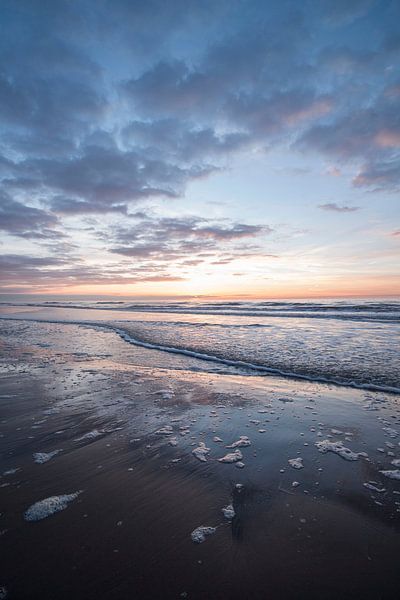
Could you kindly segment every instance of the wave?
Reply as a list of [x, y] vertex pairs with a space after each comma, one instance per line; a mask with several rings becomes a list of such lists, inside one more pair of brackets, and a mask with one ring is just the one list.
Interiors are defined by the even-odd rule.
[[141, 340], [135, 337], [120, 327], [107, 323], [79, 320], [68, 320], [38, 319], [26, 317], [14, 317], [0, 316], [0, 320], [13, 321], [23, 321], [54, 324], [81, 325], [97, 330], [101, 330], [112, 331], [118, 335], [126, 342], [133, 345], [153, 350], [174, 354], [181, 355], [234, 368], [240, 371], [252, 372], [258, 375], [274, 375], [306, 381], [359, 389], [365, 390], [400, 394], [400, 389], [399, 387], [376, 384], [369, 382], [359, 382], [351, 380], [339, 379], [335, 377], [331, 377], [320, 374], [316, 375], [307, 375], [293, 371], [285, 370], [241, 360], [234, 360], [213, 355], [184, 348], [153, 343]]
[[306, 319], [334, 319], [350, 321], [357, 321], [389, 323], [400, 323], [400, 302], [365, 302], [357, 304], [343, 301], [328, 304], [309, 302], [252, 302], [200, 303], [177, 302], [160, 304], [150, 303], [133, 303], [121, 301], [73, 302], [57, 301], [18, 303], [0, 302], [4, 306], [44, 308], [57, 308], [131, 312], [169, 314], [223, 316], [259, 318], [268, 317]]

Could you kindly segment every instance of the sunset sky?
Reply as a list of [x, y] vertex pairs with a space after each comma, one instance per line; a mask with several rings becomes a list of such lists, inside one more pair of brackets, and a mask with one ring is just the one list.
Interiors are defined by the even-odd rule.
[[245, 1], [241, 0], [95, 0], [2, 0], [0, 4], [0, 166], [1, 292], [105, 294], [176, 296], [197, 295], [275, 297], [399, 293], [400, 208], [400, 2], [394, 0]]

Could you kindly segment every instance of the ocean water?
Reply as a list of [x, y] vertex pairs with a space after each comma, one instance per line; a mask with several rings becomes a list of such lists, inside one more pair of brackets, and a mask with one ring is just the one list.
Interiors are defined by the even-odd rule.
[[111, 328], [128, 343], [146, 346], [164, 351], [198, 358], [205, 370], [210, 363], [226, 364], [248, 374], [274, 374], [371, 389], [400, 391], [400, 299], [331, 299], [303, 301], [248, 301], [218, 302], [192, 301], [139, 302], [128, 298], [106, 298], [15, 296], [3, 296], [0, 300], [0, 318], [10, 318], [91, 324]]

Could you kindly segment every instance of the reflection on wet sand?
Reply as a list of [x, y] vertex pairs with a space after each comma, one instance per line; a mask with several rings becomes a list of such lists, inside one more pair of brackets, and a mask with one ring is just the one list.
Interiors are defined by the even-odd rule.
[[[197, 360], [128, 346], [113, 333], [74, 325], [3, 322], [1, 326], [1, 436], [2, 538], [8, 550], [4, 558], [2, 581], [11, 598], [120, 598], [218, 598], [358, 598], [397, 597], [398, 581], [400, 482], [384, 473], [395, 470], [399, 459], [400, 419], [398, 396], [271, 377], [249, 376], [218, 366], [207, 372]], [[240, 451], [240, 460], [220, 462], [222, 458]]]

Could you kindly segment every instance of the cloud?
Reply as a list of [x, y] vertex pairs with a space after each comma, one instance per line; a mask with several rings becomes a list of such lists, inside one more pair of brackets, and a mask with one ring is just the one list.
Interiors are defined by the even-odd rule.
[[250, 225], [241, 223], [213, 222], [203, 218], [190, 216], [178, 218], [160, 218], [154, 217], [142, 219], [134, 225], [130, 226], [116, 227], [109, 241], [109, 250], [111, 254], [115, 254], [135, 260], [135, 264], [152, 265], [160, 269], [164, 265], [175, 265], [175, 268], [193, 267], [203, 264], [209, 265], [228, 264], [236, 260], [243, 260], [268, 256], [258, 244], [250, 246], [243, 243], [247, 240], [251, 239], [260, 242], [273, 231], [268, 225]]
[[[80, 254], [76, 245], [50, 238], [42, 247], [51, 251], [52, 257], [9, 254], [0, 256], [0, 268], [2, 272], [2, 285], [4, 289], [29, 285], [38, 290], [50, 289], [55, 285], [66, 287], [87, 284], [95, 285], [177, 281], [183, 280], [187, 268], [192, 268], [202, 264], [217, 265], [229, 264], [235, 260], [265, 256], [261, 248], [244, 244], [245, 240], [261, 238], [272, 233], [272, 229], [266, 225], [252, 225], [225, 221], [211, 221], [201, 217], [189, 216], [179, 218], [151, 216], [138, 211], [126, 217], [131, 224], [117, 224], [99, 231], [97, 221], [90, 218], [90, 232], [95, 234], [103, 247], [101, 266], [96, 263], [88, 263]], [[119, 255], [118, 263], [112, 259]]]
[[361, 207], [353, 206], [355, 207], [343, 205], [341, 206], [335, 203], [326, 203], [318, 206], [318, 208], [322, 209], [322, 210], [341, 213], [348, 213], [355, 212], [361, 209], [359, 208]]
[[56, 216], [44, 210], [29, 206], [11, 198], [3, 192], [0, 197], [0, 229], [8, 233], [22, 238], [39, 239], [61, 237], [64, 235], [54, 228], [59, 224]]
[[362, 107], [356, 112], [351, 106], [332, 117], [329, 122], [322, 124], [315, 124], [302, 134], [296, 142], [297, 148], [319, 151], [338, 160], [342, 163], [364, 164], [359, 173], [353, 179], [354, 185], [360, 187], [371, 187], [379, 183], [381, 188], [398, 188], [400, 184], [400, 121], [399, 98], [392, 95], [387, 95], [385, 88], [377, 97], [368, 98], [368, 107]]
[[220, 134], [210, 127], [201, 127], [189, 121], [183, 121], [177, 118], [167, 118], [153, 121], [133, 121], [122, 130], [121, 134], [126, 146], [140, 147], [142, 152], [154, 157], [167, 156], [171, 160], [179, 160], [185, 162], [204, 157], [220, 157], [243, 147], [250, 141], [246, 133], [235, 132]]
[[[1, 230], [38, 245], [40, 252], [52, 250], [67, 261], [60, 270], [51, 265], [29, 265], [30, 274], [19, 269], [20, 277], [32, 281], [115, 281], [119, 278], [173, 277], [166, 264], [197, 266], [193, 261], [224, 261], [264, 252], [265, 238], [272, 232], [268, 226], [195, 217], [167, 218], [152, 215], [145, 202], [165, 203], [166, 215], [177, 198], [185, 206], [185, 194], [196, 181], [248, 160], [253, 151], [258, 156], [267, 151], [306, 152], [320, 162], [335, 164], [332, 175], [349, 174], [355, 188], [396, 192], [400, 186], [400, 85], [397, 70], [400, 46], [397, 23], [400, 19], [399, 3], [367, 0], [323, 0], [315, 6], [290, 0], [279, 3], [230, 1], [162, 0], [99, 0], [95, 4], [90, 0], [48, 2], [3, 0], [2, 5], [2, 34], [0, 38], [0, 138]], [[62, 244], [70, 232], [78, 242], [90, 240], [109, 262], [102, 273], [84, 262], [86, 250]], [[339, 212], [353, 212], [360, 208], [327, 203], [319, 208]], [[197, 199], [186, 211], [201, 215]], [[229, 214], [229, 200], [225, 204], [217, 214]], [[93, 217], [90, 231], [82, 218]], [[118, 259], [124, 264], [121, 270], [111, 261]], [[239, 199], [245, 207], [247, 189]], [[247, 241], [256, 247], [245, 249]]]
[[342, 174], [341, 170], [338, 168], [334, 166], [331, 166], [326, 169], [325, 173], [333, 177], [340, 177]]
[[[372, 48], [366, 35], [358, 48], [352, 41], [351, 22], [372, 9], [366, 0], [349, 3], [324, 2], [312, 13], [290, 2], [268, 9], [260, 2], [249, 7], [240, 3], [188, 3], [177, 0], [168, 4], [153, 0], [148, 4], [119, 0], [112, 4], [102, 0], [94, 7], [85, 0], [77, 4], [60, 1], [52, 9], [24, 0], [24, 20], [13, 2], [4, 2], [5, 33], [0, 43], [0, 106], [0, 128], [7, 157], [12, 157], [2, 184], [10, 191], [23, 188], [33, 194], [43, 189], [50, 207], [60, 214], [126, 213], [128, 204], [155, 196], [173, 198], [183, 195], [188, 182], [219, 170], [233, 154], [251, 146], [265, 147], [297, 137], [300, 147], [345, 159], [356, 158], [375, 166], [376, 160], [392, 160], [400, 136], [398, 97], [388, 92], [396, 88], [396, 82], [389, 79], [379, 98], [368, 87], [372, 76], [376, 78], [392, 62], [397, 50], [393, 6], [380, 10], [385, 34]], [[329, 37], [326, 43], [319, 29], [334, 21], [344, 29], [340, 47]], [[196, 44], [175, 44], [185, 28], [193, 33]], [[211, 15], [216, 20], [204, 42], [198, 35]], [[358, 177], [356, 185], [370, 185], [369, 177]], [[334, 71], [335, 65], [347, 63], [347, 71]], [[354, 69], [358, 69], [358, 85], [354, 85]]]
[[89, 284], [94, 285], [108, 285], [125, 283], [132, 284], [147, 282], [178, 281], [184, 280], [181, 276], [160, 271], [156, 274], [135, 269], [133, 273], [128, 270], [122, 270], [114, 265], [95, 267], [86, 265], [82, 262], [78, 261], [72, 264], [65, 259], [56, 257], [40, 257], [25, 255], [5, 254], [0, 256], [0, 268], [2, 275], [2, 288], [5, 292], [9, 288], [16, 289], [30, 286], [30, 290], [45, 290], [56, 285], [64, 287]]
[[357, 187], [371, 187], [375, 189], [389, 189], [398, 190], [400, 183], [400, 159], [390, 161], [370, 163], [363, 166], [361, 170], [353, 180], [354, 185]]
[[34, 193], [40, 192], [48, 198], [48, 205], [55, 212], [71, 214], [119, 212], [126, 213], [126, 205], [148, 197], [161, 196], [174, 198], [182, 194], [184, 187], [188, 180], [203, 177], [214, 168], [207, 165], [197, 165], [182, 167], [163, 160], [147, 157], [135, 151], [121, 151], [114, 143], [110, 147], [92, 146], [83, 146], [79, 153], [64, 159], [42, 158], [30, 159], [9, 165], [10, 175], [3, 180], [3, 185], [9, 190], [29, 190]]
[[100, 213], [104, 214], [109, 213], [118, 213], [126, 215], [127, 213], [127, 208], [126, 204], [101, 203], [97, 201], [88, 201], [84, 199], [69, 198], [61, 195], [57, 195], [50, 200], [49, 205], [54, 212], [60, 215], [83, 215]]

